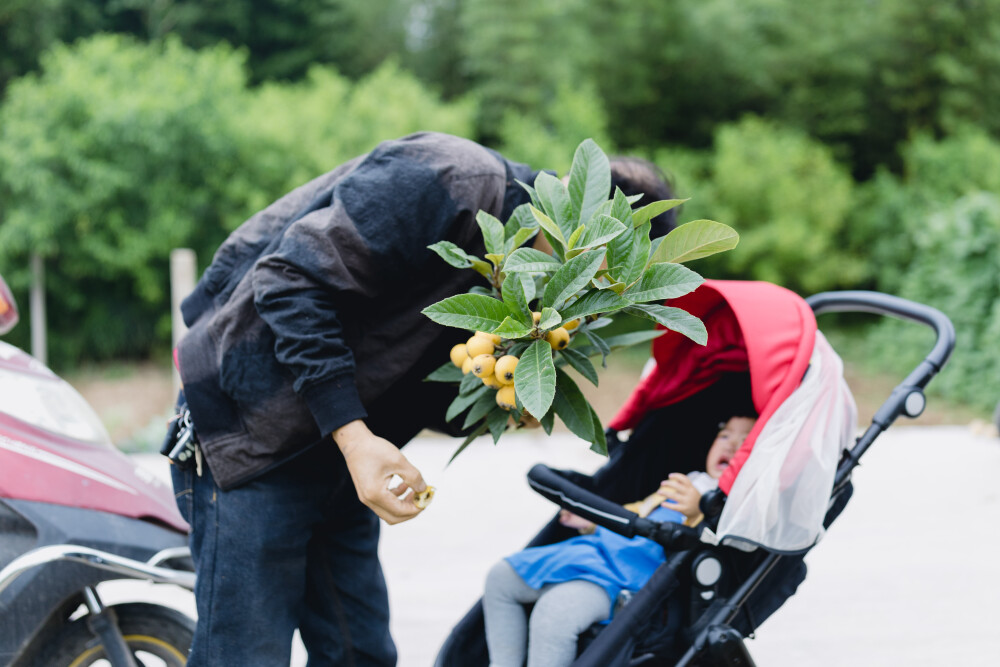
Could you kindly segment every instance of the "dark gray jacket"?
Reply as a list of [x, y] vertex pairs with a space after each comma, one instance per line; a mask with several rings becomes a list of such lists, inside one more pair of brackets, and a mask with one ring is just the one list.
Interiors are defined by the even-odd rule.
[[453, 392], [420, 380], [448, 359], [448, 348], [469, 335], [431, 323], [420, 311], [436, 301], [466, 291], [481, 278], [472, 271], [454, 269], [426, 247], [445, 239], [480, 257], [485, 250], [475, 216], [481, 208], [504, 220], [528, 196], [514, 179], [532, 183], [536, 173], [468, 140], [436, 133], [421, 133], [388, 142], [289, 193], [245, 222], [222, 244], [192, 295], [181, 306], [189, 331], [178, 346], [178, 360], [185, 393], [207, 462], [223, 490], [239, 485], [315, 443], [349, 421], [365, 417], [371, 430], [401, 446], [424, 427], [442, 426], [444, 411]]

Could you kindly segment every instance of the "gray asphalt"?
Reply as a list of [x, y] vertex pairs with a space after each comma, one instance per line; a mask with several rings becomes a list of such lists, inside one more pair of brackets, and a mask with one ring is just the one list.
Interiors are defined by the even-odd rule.
[[[917, 427], [900, 425], [878, 438], [854, 476], [856, 494], [839, 520], [807, 558], [810, 574], [797, 593], [762, 626], [748, 646], [761, 667], [923, 665], [993, 666], [1000, 662], [1000, 511], [1000, 440], [963, 427]], [[480, 595], [485, 574], [497, 559], [519, 548], [555, 513], [555, 506], [530, 491], [524, 475], [535, 462], [590, 472], [603, 460], [570, 435], [518, 434], [507, 435], [496, 448], [488, 438], [475, 442], [448, 467], [446, 463], [459, 441], [421, 436], [403, 450], [438, 492], [432, 506], [413, 522], [383, 528], [381, 554], [390, 592], [393, 632], [400, 654], [399, 667], [429, 667], [448, 632]], [[140, 584], [113, 585], [101, 593], [112, 601], [151, 594]], [[193, 614], [190, 598], [181, 591], [159, 593], [169, 603]], [[140, 461], [159, 474], [166, 474], [158, 457], [140, 457]], [[292, 665], [306, 664], [301, 644], [295, 644]]]

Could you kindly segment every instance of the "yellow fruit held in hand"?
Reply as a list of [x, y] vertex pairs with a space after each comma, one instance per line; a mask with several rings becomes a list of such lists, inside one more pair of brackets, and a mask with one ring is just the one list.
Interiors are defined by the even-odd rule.
[[496, 397], [496, 403], [505, 410], [510, 410], [516, 408], [515, 390], [512, 385], [502, 386], [497, 392]]
[[499, 358], [496, 362], [494, 368], [494, 374], [499, 381], [504, 385], [512, 385], [514, 381], [514, 374], [518, 361], [518, 357], [511, 355], [506, 355]]
[[486, 338], [486, 339], [491, 341], [495, 345], [499, 345], [502, 341], [502, 337], [496, 334], [485, 332], [480, 331], [476, 331], [475, 336]]
[[495, 359], [492, 354], [482, 354], [477, 356], [473, 359], [472, 372], [476, 377], [483, 378], [494, 374]]
[[560, 350], [565, 348], [569, 345], [570, 337], [569, 333], [564, 327], [560, 327], [545, 334], [545, 339], [554, 350]]
[[482, 378], [483, 384], [493, 389], [499, 389], [503, 386], [499, 380], [495, 375], [492, 374]]
[[467, 353], [465, 344], [458, 344], [451, 348], [450, 355], [451, 360], [454, 365], [459, 368], [462, 368], [464, 363], [465, 359], [469, 358]]
[[577, 328], [580, 323], [579, 319], [574, 319], [569, 321], [562, 324], [562, 328], [566, 329], [567, 331], [571, 331]]
[[474, 336], [466, 342], [466, 352], [471, 359], [484, 354], [492, 354], [495, 348], [494, 344], [491, 340], [484, 337]]
[[463, 374], [468, 374], [472, 370], [473, 366], [473, 358], [467, 357], [464, 361], [462, 366], [462, 370]]

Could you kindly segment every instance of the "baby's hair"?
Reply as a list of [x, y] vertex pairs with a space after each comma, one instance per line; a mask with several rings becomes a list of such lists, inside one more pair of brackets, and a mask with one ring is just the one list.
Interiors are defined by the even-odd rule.
[[756, 421], [758, 418], [758, 416], [754, 414], [749, 414], [735, 413], [725, 420], [719, 422], [717, 426], [719, 430], [724, 429], [730, 419], [737, 418], [743, 418], [750, 419]]

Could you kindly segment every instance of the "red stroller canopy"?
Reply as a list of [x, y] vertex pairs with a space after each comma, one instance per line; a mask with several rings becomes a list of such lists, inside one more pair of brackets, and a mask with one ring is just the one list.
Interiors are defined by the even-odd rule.
[[808, 367], [815, 343], [816, 325], [813, 311], [803, 299], [789, 290], [767, 282], [708, 280], [691, 294], [667, 301], [667, 305], [681, 308], [703, 320], [708, 332], [707, 345], [701, 346], [679, 333], [668, 331], [653, 341], [652, 348], [656, 366], [639, 384], [609, 426], [617, 430], [633, 429], [648, 412], [680, 401], [712, 385], [725, 373], [749, 371], [753, 404], [758, 414], [757, 422], [719, 481], [719, 487], [728, 494], [736, 477], [750, 453], [760, 431], [777, 408], [799, 385]]

